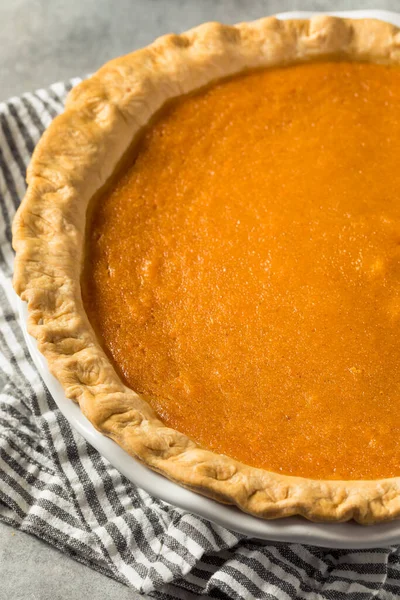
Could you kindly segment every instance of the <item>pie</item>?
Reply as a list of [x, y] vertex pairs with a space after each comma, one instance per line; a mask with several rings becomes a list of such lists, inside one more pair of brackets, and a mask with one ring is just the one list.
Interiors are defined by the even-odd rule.
[[166, 35], [146, 48], [110, 62], [70, 92], [64, 113], [55, 119], [36, 148], [28, 172], [28, 190], [14, 222], [15, 290], [29, 306], [29, 329], [54, 374], [94, 426], [148, 466], [187, 488], [262, 518], [301, 515], [313, 521], [357, 521], [365, 525], [400, 517], [400, 68], [400, 30], [377, 20], [352, 20], [323, 16], [307, 20], [264, 19], [235, 26], [208, 23], [181, 35]]

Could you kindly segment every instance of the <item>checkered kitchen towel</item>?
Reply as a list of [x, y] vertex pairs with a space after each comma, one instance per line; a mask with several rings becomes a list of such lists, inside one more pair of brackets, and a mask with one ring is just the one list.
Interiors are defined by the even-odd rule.
[[5, 522], [45, 540], [76, 559], [125, 584], [157, 598], [280, 599], [341, 599], [362, 600], [374, 597], [384, 599], [400, 598], [400, 556], [397, 548], [383, 548], [366, 551], [332, 551], [292, 544], [281, 545], [247, 539], [179, 509], [173, 508], [153, 498], [130, 483], [76, 433], [61, 414], [32, 364], [16, 317], [15, 302], [11, 289], [12, 262], [11, 235], [12, 217], [25, 191], [24, 173], [35, 144], [54, 116], [62, 111], [66, 92], [78, 79], [68, 85], [58, 84], [0, 105], [0, 445], [0, 518]]

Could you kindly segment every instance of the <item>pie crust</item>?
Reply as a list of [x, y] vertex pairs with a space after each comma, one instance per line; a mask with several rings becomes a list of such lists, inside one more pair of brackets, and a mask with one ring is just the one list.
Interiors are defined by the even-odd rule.
[[21, 298], [28, 303], [29, 317], [28, 328], [48, 362], [51, 371], [61, 383], [67, 396], [79, 404], [82, 411], [97, 429], [114, 440], [129, 453], [172, 480], [192, 490], [262, 518], [273, 518], [300, 515], [314, 521], [346, 521], [350, 519], [366, 524], [389, 520], [400, 515], [400, 478], [358, 481], [315, 480], [264, 471], [201, 448], [184, 435], [163, 425], [147, 402], [122, 383], [98, 342], [82, 304], [79, 265], [83, 265], [86, 212], [91, 199], [113, 174], [135, 136], [167, 100], [192, 92], [214, 81], [252, 68], [274, 66], [327, 57], [391, 64], [400, 64], [400, 32], [392, 25], [374, 20], [353, 20], [322, 16], [307, 20], [280, 21], [273, 17], [232, 26], [209, 23], [182, 34], [164, 36], [146, 48], [108, 63], [93, 76], [73, 89], [67, 99], [65, 112], [54, 120], [37, 146], [28, 170], [28, 190], [13, 224], [13, 244], [16, 251], [14, 286]]

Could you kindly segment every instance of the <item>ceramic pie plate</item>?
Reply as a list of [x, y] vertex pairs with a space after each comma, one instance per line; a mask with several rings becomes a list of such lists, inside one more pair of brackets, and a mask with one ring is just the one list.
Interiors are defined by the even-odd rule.
[[[299, 517], [293, 517], [268, 521], [259, 519], [244, 513], [233, 507], [224, 505], [189, 491], [147, 468], [128, 454], [114, 442], [97, 431], [82, 413], [78, 405], [66, 398], [62, 386], [50, 373], [45, 359], [37, 348], [36, 341], [27, 333], [27, 306], [16, 296], [20, 319], [27, 346], [38, 370], [60, 410], [74, 428], [116, 468], [133, 483], [158, 498], [180, 508], [196, 514], [220, 525], [254, 538], [280, 542], [301, 543], [330, 548], [357, 549], [392, 545], [400, 543], [400, 520], [387, 523], [364, 527], [352, 522], [339, 524], [313, 523]], [[367, 10], [358, 11], [333, 12], [328, 14], [352, 18], [374, 18], [390, 22], [400, 27], [400, 14], [385, 11]], [[311, 12], [290, 12], [277, 15], [281, 19], [294, 19], [309, 18], [317, 13]]]

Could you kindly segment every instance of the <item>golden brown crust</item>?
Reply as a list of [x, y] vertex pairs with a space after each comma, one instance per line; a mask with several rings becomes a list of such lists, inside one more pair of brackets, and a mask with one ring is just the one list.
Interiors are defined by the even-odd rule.
[[75, 88], [69, 95], [64, 113], [55, 119], [38, 144], [28, 170], [28, 190], [14, 221], [13, 242], [16, 253], [14, 287], [29, 308], [29, 331], [37, 339], [39, 349], [47, 359], [51, 372], [59, 379], [68, 397], [78, 402], [83, 412], [99, 431], [112, 438], [129, 453], [139, 458], [153, 469], [189, 488], [220, 501], [236, 505], [244, 511], [263, 518], [274, 518], [299, 514], [313, 521], [344, 521], [354, 519], [365, 524], [393, 519], [400, 515], [400, 478], [372, 481], [319, 481], [281, 475], [246, 466], [232, 459], [200, 448], [184, 435], [163, 425], [146, 402], [121, 382], [97, 341], [82, 305], [79, 267], [83, 260], [86, 210], [90, 199], [110, 176], [137, 132], [168, 99], [190, 92], [215, 80], [251, 68], [285, 64], [335, 55], [350, 59], [396, 64], [400, 62], [400, 31], [394, 26], [375, 20], [352, 20], [322, 16], [307, 20], [280, 21], [272, 17], [230, 27], [211, 22], [179, 35], [168, 35], [158, 39], [149, 47], [108, 63], [92, 77]]

